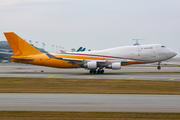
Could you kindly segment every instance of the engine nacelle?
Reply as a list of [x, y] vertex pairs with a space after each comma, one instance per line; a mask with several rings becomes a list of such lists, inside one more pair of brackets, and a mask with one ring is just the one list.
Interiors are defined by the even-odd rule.
[[84, 67], [90, 69], [96, 69], [97, 67], [97, 62], [93, 62], [95, 61], [91, 62], [88, 62], [84, 64]]
[[112, 69], [115, 70], [121, 69], [121, 63], [119, 62], [114, 62], [116, 63], [112, 63], [112, 64], [107, 66], [106, 68]]

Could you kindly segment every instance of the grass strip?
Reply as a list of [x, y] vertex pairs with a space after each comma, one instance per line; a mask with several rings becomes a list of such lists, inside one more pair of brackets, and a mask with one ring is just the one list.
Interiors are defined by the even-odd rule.
[[110, 112], [37, 112], [13, 111], [2, 111], [4, 112], [0, 112], [0, 119], [3, 120], [60, 120], [58, 119], [63, 120], [120, 120], [155, 120], [179, 120], [180, 118], [180, 113], [128, 113]]
[[52, 78], [0, 78], [0, 93], [87, 93], [116, 94], [180, 94], [180, 82], [178, 81], [150, 81], [130, 80], [101, 80], [95, 79], [97, 80], [91, 79], [62, 79], [56, 78], [58, 79]]

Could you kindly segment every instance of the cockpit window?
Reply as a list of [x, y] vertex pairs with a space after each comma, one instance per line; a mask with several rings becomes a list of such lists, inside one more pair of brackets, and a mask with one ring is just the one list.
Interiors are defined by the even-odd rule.
[[161, 46], [161, 48], [167, 48], [165, 46]]

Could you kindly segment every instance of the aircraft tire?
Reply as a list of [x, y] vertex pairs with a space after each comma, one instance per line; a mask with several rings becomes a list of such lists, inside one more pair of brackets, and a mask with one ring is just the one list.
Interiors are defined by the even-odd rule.
[[97, 74], [95, 73], [99, 74], [95, 71], [97, 70], [90, 70], [89, 73], [92, 74]]
[[157, 69], [160, 70], [161, 70], [161, 66], [158, 66]]
[[91, 69], [89, 72], [91, 75], [93, 73]]
[[101, 70], [100, 73], [103, 74], [104, 72], [104, 70]]

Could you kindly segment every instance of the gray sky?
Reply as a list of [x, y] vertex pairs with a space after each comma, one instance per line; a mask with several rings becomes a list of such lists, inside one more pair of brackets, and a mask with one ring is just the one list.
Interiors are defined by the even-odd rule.
[[139, 42], [142, 44], [163, 44], [170, 48], [171, 48], [178, 52], [178, 56], [180, 56], [180, 0], [0, 0], [0, 41], [6, 40], [2, 32], [14, 32], [24, 39], [31, 40], [35, 45], [35, 41], [38, 41], [38, 47], [42, 47], [42, 42], [46, 43], [45, 49], [50, 52], [52, 52], [52, 45], [59, 46], [63, 46], [68, 52], [72, 48], [78, 48], [81, 46], [94, 50], [97, 49], [103, 49], [115, 47], [128, 45], [132, 45], [135, 41], [131, 40], [137, 38], [142, 39], [146, 39]]

